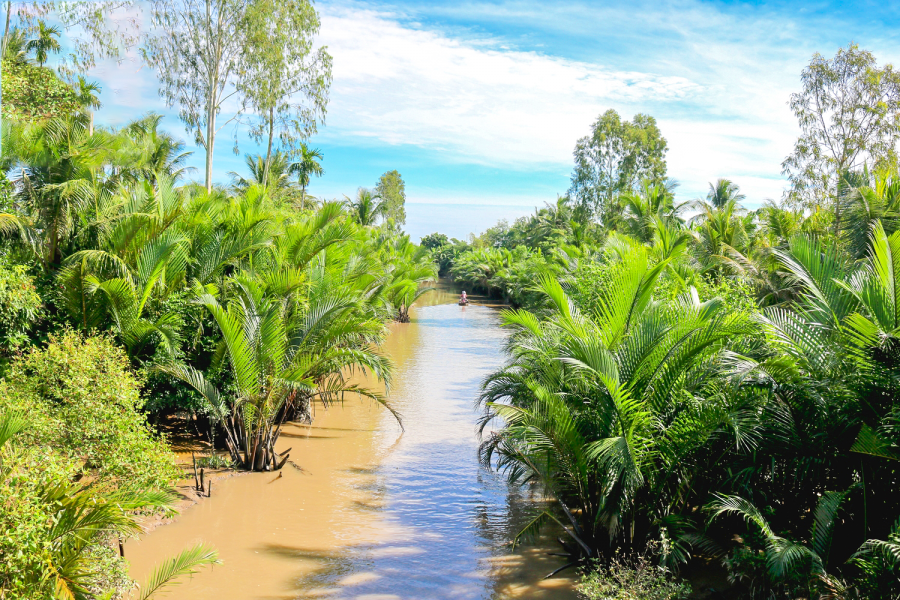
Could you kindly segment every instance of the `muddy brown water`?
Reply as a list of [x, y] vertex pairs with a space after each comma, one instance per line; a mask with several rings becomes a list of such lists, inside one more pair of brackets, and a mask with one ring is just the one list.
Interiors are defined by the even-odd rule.
[[384, 349], [396, 365], [388, 401], [403, 415], [404, 433], [386, 410], [370, 401], [349, 398], [343, 406], [317, 407], [312, 425], [288, 424], [279, 440], [279, 450], [290, 448], [295, 467], [286, 467], [280, 474], [249, 474], [219, 482], [210, 498], [185, 510], [176, 520], [125, 544], [133, 578], [144, 581], [156, 563], [201, 540], [217, 548], [224, 564], [202, 571], [164, 596], [173, 600], [225, 600], [322, 598], [339, 600], [488, 599], [520, 598], [574, 600], [573, 574], [541, 580], [565, 560], [547, 554], [557, 550], [547, 536], [513, 553], [507, 543], [534, 511], [534, 497], [478, 464], [475, 402], [482, 379], [502, 364], [504, 335], [496, 308], [482, 305], [457, 306], [456, 295], [443, 285], [439, 291], [429, 293], [413, 310], [411, 324], [393, 324]]

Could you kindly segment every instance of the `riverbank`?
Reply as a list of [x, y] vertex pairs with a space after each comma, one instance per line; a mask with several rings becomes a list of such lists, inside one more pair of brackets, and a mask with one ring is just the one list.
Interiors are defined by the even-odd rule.
[[477, 464], [474, 400], [482, 377], [499, 363], [504, 333], [498, 328], [496, 311], [475, 305], [457, 307], [454, 295], [442, 290], [423, 302], [426, 306], [415, 309], [412, 324], [395, 324], [384, 348], [396, 366], [389, 402], [403, 414], [407, 432], [402, 433], [393, 418], [376, 403], [347, 397], [343, 407], [316, 407], [312, 425], [289, 424], [279, 442], [279, 452], [291, 447], [296, 466], [277, 473], [252, 473], [214, 483], [213, 496], [185, 509], [177, 520], [125, 545], [132, 576], [141, 580], [157, 562], [200, 539], [217, 547], [224, 563], [173, 589], [170, 599], [223, 600], [257, 598], [513, 598], [574, 599], [572, 573], [542, 582], [543, 576], [564, 564], [564, 559], [547, 555], [551, 542], [521, 547], [511, 555], [507, 542], [532, 512], [524, 492]]

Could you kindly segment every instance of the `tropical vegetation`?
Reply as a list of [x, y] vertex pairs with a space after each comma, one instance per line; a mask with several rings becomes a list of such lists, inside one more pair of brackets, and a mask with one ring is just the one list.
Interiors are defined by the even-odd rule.
[[[50, 69], [62, 30], [34, 17], [51, 11], [21, 12], [9, 6], [11, 22], [3, 39], [2, 177], [0, 181], [0, 598], [148, 598], [179, 577], [218, 561], [213, 548], [193, 547], [165, 562], [138, 591], [118, 550], [119, 542], [138, 533], [140, 514], [173, 510], [172, 487], [183, 475], [162, 432], [172, 430], [200, 439], [210, 451], [225, 450], [228, 467], [259, 471], [281, 469], [291, 457], [275, 447], [285, 421], [311, 418], [313, 405], [339, 403], [348, 394], [365, 397], [391, 410], [384, 396], [355, 382], [364, 373], [374, 382], [390, 382], [392, 364], [378, 350], [391, 321], [408, 321], [410, 308], [438, 274], [429, 252], [412, 243], [399, 227], [405, 198], [399, 173], [392, 171], [384, 190], [391, 217], [389, 223], [374, 192], [360, 206], [313, 197], [308, 191], [314, 177], [322, 175], [323, 153], [304, 142], [323, 118], [330, 75], [330, 55], [313, 53], [321, 62], [301, 77], [293, 71], [265, 90], [241, 89], [257, 107], [270, 107], [269, 119], [245, 123], [249, 134], [268, 141], [266, 154], [246, 156], [246, 170], [225, 183], [194, 183], [185, 144], [163, 130], [161, 115], [144, 115], [116, 129], [102, 124], [99, 86], [74, 73]], [[308, 36], [283, 56], [279, 45], [255, 48], [269, 54], [243, 57], [245, 83], [261, 84], [263, 74], [250, 69], [305, 58], [319, 18], [308, 2], [259, 3], [270, 19], [293, 21]], [[304, 85], [315, 97], [317, 116], [281, 97], [290, 85]], [[265, 32], [244, 18], [240, 38], [257, 40]], [[154, 52], [181, 51], [157, 38]], [[81, 26], [104, 26], [92, 11]], [[222, 10], [244, 11], [244, 3], [231, 3]], [[206, 100], [220, 100], [215, 81]]]
[[[484, 380], [482, 396], [482, 462], [519, 482], [530, 482], [551, 501], [536, 512], [514, 542], [525, 541], [550, 521], [565, 534], [561, 541], [571, 565], [588, 569], [581, 591], [585, 598], [681, 597], [679, 578], [714, 570], [730, 581], [729, 598], [900, 598], [900, 503], [895, 491], [900, 471], [897, 338], [900, 324], [900, 176], [893, 156], [896, 127], [883, 112], [899, 109], [891, 66], [878, 67], [870, 54], [852, 45], [829, 60], [817, 55], [804, 73], [804, 89], [790, 100], [805, 133], [784, 166], [793, 183], [781, 203], [750, 201], [733, 180], [711, 181], [706, 196], [679, 201], [677, 183], [665, 175], [665, 143], [652, 120], [639, 114], [631, 124], [608, 111], [578, 143], [570, 193], [511, 224], [504, 222], [463, 242], [435, 234], [422, 238], [446, 273], [462, 285], [510, 302], [500, 319], [508, 331], [507, 364]], [[870, 119], [881, 133], [872, 133], [854, 119]], [[837, 159], [828, 155], [827, 139], [836, 145]], [[852, 156], [841, 155], [838, 147], [853, 148]]]

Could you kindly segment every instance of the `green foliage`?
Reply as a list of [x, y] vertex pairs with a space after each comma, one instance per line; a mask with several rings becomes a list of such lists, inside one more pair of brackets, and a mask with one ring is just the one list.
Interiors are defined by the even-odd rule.
[[834, 58], [829, 60], [816, 53], [801, 76], [803, 90], [791, 96], [790, 105], [800, 125], [801, 133], [792, 153], [782, 163], [784, 174], [789, 176], [792, 186], [789, 197], [794, 203], [809, 209], [817, 205], [829, 205], [838, 224], [843, 216], [840, 207], [840, 180], [848, 172], [862, 170], [865, 165], [874, 170], [886, 167], [896, 167], [897, 114], [900, 109], [900, 76], [890, 64], [880, 68], [871, 53], [851, 44], [846, 49], [840, 48]]
[[583, 576], [578, 588], [579, 596], [585, 600], [680, 600], [688, 598], [691, 592], [691, 586], [686, 582], [676, 580], [664, 569], [654, 564], [646, 554], [626, 555], [618, 553], [607, 564], [599, 563], [595, 564], [593, 569]]
[[[14, 445], [9, 442], [28, 428], [20, 413], [0, 412], [0, 596], [25, 599], [68, 598], [75, 600], [90, 600], [101, 597], [116, 597], [130, 590], [132, 581], [127, 577], [127, 565], [110, 542], [141, 532], [135, 511], [169, 509], [174, 498], [167, 493], [150, 490], [117, 490], [105, 479], [84, 478], [76, 463], [59, 454], [47, 453], [45, 448]], [[201, 566], [218, 562], [216, 553], [200, 545], [182, 553], [156, 570], [140, 597], [148, 598], [180, 576], [193, 573]]]
[[573, 198], [582, 218], [597, 216], [606, 226], [613, 226], [616, 220], [617, 204], [614, 200], [618, 194], [632, 190], [644, 178], [658, 183], [666, 178], [665, 156], [667, 149], [667, 143], [657, 126], [654, 117], [642, 114], [635, 115], [633, 121], [622, 121], [617, 112], [611, 109], [598, 118], [592, 126], [590, 134], [578, 140], [575, 150], [575, 168], [572, 175], [569, 195]]
[[31, 425], [22, 442], [28, 447], [49, 447], [69, 458], [80, 461], [99, 478], [130, 488], [166, 488], [179, 476], [171, 454], [161, 440], [151, 432], [144, 417], [139, 411], [143, 403], [140, 394], [140, 383], [131, 372], [127, 357], [106, 337], [84, 337], [71, 331], [52, 337], [45, 350], [34, 350], [13, 362], [5, 378], [0, 384], [0, 409], [25, 412]]
[[510, 250], [503, 248], [475, 248], [461, 253], [455, 260], [450, 273], [454, 280], [463, 286], [496, 296], [517, 306], [530, 305], [538, 301], [539, 295], [534, 289], [541, 275], [551, 271], [551, 266], [541, 253], [522, 245]]
[[29, 332], [42, 315], [42, 299], [36, 289], [34, 279], [28, 273], [28, 268], [24, 265], [12, 265], [0, 258], [0, 348], [0, 352], [8, 357], [11, 353], [23, 345], [28, 339]]
[[384, 214], [385, 220], [393, 223], [395, 227], [400, 227], [405, 224], [406, 220], [405, 201], [406, 203], [405, 185], [399, 172], [395, 170], [384, 173], [380, 178], [375, 189], [377, 196], [381, 198], [384, 205]]
[[3, 60], [2, 65], [2, 115], [4, 119], [42, 120], [70, 115], [81, 110], [81, 105], [78, 96], [73, 89], [60, 80], [51, 69]]

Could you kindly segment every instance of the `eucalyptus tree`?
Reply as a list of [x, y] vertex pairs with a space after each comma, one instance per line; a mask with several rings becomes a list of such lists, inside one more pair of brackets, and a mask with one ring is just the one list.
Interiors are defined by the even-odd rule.
[[324, 47], [315, 47], [315, 39], [320, 27], [319, 17], [310, 0], [256, 0], [249, 7], [247, 40], [248, 68], [245, 101], [249, 110], [246, 115], [250, 136], [258, 143], [265, 144], [263, 182], [267, 181], [277, 143], [277, 150], [291, 157], [305, 149], [304, 141], [316, 133], [318, 126], [324, 122], [332, 77], [332, 58]]
[[2, 5], [5, 21], [2, 45], [4, 54], [9, 43], [13, 41], [12, 32], [30, 30], [42, 20], [50, 16], [62, 25], [61, 30], [65, 32], [67, 53], [62, 58], [57, 69], [68, 78], [78, 73], [84, 73], [96, 66], [98, 59], [119, 59], [141, 39], [139, 14], [130, 10], [135, 4], [134, 0], [70, 0], [62, 3], [57, 0], [34, 0], [14, 1], [8, 0]]
[[896, 160], [897, 127], [900, 121], [900, 76], [890, 64], [880, 67], [871, 53], [852, 44], [839, 50], [832, 60], [816, 54], [801, 74], [802, 90], [791, 96], [790, 105], [798, 121], [801, 132], [792, 152], [782, 163], [783, 171], [792, 184], [787, 199], [808, 209], [818, 205], [828, 205], [834, 214], [834, 232], [840, 231], [839, 182], [846, 172], [861, 170], [866, 165], [871, 171]]
[[384, 218], [398, 227], [404, 225], [406, 221], [405, 201], [406, 202], [405, 184], [399, 172], [394, 170], [385, 173], [380, 177], [375, 189], [376, 195], [381, 198], [384, 208]]
[[578, 208], [580, 218], [584, 220], [592, 216], [598, 216], [607, 227], [614, 227], [618, 206], [615, 199], [618, 194], [631, 190], [643, 179], [658, 181], [665, 179], [667, 143], [652, 116], [637, 114], [632, 121], [623, 121], [616, 111], [608, 110], [592, 124], [590, 134], [578, 140], [574, 153], [575, 163], [568, 194]]
[[[223, 0], [163, 0], [152, 3], [150, 10], [152, 30], [143, 47], [144, 59], [156, 69], [160, 83], [160, 94], [170, 106], [178, 106], [181, 121], [206, 153], [205, 180], [207, 191], [211, 191], [215, 145], [218, 133], [228, 124], [237, 123], [247, 107], [262, 111], [260, 125], [250, 132], [259, 137], [265, 136], [270, 142], [268, 159], [277, 130], [287, 142], [312, 131], [323, 114], [330, 80], [330, 58], [324, 50], [310, 56], [313, 36], [318, 31], [318, 17], [309, 3], [292, 0], [288, 2]], [[298, 104], [300, 97], [311, 104]]]

